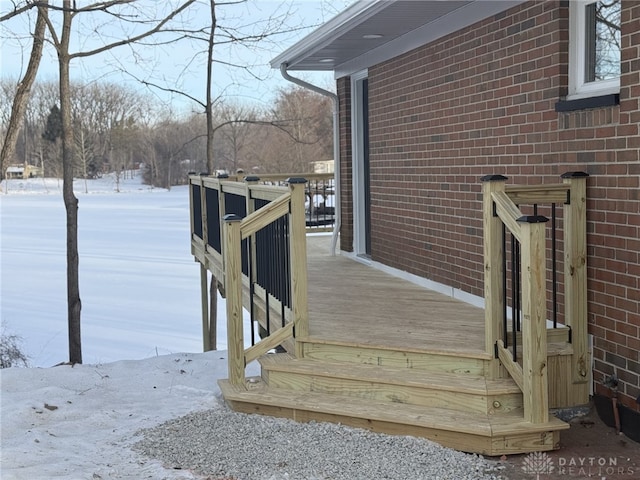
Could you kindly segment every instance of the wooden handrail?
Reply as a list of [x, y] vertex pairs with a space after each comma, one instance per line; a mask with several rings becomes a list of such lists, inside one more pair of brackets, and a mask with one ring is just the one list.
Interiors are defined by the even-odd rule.
[[[203, 223], [207, 215], [205, 198], [207, 189], [216, 191], [221, 212], [213, 212], [221, 222], [220, 254], [208, 248], [207, 242], [202, 249], [203, 238], [192, 244], [196, 258], [212, 272], [222, 284], [227, 304], [227, 337], [229, 380], [233, 385], [240, 387], [245, 386], [245, 366], [261, 355], [298, 334], [308, 332], [305, 203], [305, 179], [291, 179], [288, 187], [270, 186], [248, 183], [239, 183], [223, 179], [194, 178], [194, 183], [202, 186]], [[273, 298], [266, 288], [258, 283], [256, 257], [256, 234], [284, 217], [288, 223], [288, 229], [275, 229], [278, 234], [287, 236], [283, 240], [289, 249], [289, 265], [283, 265], [283, 271], [289, 272], [287, 301]], [[275, 315], [283, 315], [281, 327], [245, 350], [244, 345], [243, 308], [252, 312], [256, 302], [261, 303], [258, 307]], [[225, 193], [244, 197], [246, 206], [238, 207], [246, 211], [244, 218], [235, 214], [222, 215], [225, 211]], [[250, 239], [250, 253], [246, 258], [249, 263], [249, 276], [243, 272], [243, 258], [242, 245], [244, 239]], [[203, 295], [203, 313], [205, 308], [206, 275], [202, 274], [201, 280]], [[280, 305], [277, 313], [268, 305], [272, 302]], [[207, 335], [206, 322], [203, 318], [203, 335]], [[256, 200], [260, 200], [260, 208], [256, 208]], [[263, 295], [251, 295], [254, 290]]]
[[513, 359], [510, 351], [506, 349], [502, 340], [497, 340], [496, 345], [498, 357], [504, 366], [518, 386], [522, 391], [525, 387], [524, 385], [523, 374], [523, 370], [521, 366], [515, 361]]
[[563, 203], [567, 201], [567, 194], [570, 189], [566, 183], [559, 183], [557, 184], [535, 185], [519, 185], [505, 186], [505, 191], [511, 200], [516, 204], [554, 203]]
[[[302, 348], [294, 337], [308, 335], [308, 314], [306, 248], [307, 216], [305, 210], [306, 200], [311, 205], [316, 194], [333, 195], [333, 174], [293, 175], [264, 175], [260, 178], [222, 177], [193, 174], [189, 176], [191, 224], [191, 251], [201, 266], [201, 295], [204, 350], [215, 349], [216, 316], [213, 298], [217, 298], [216, 287], [227, 301], [227, 341], [230, 383], [244, 387], [246, 365], [274, 347], [283, 344], [289, 351], [293, 347], [299, 356]], [[289, 265], [282, 265], [284, 277], [288, 283], [285, 287], [268, 279], [261, 272], [268, 270], [269, 253], [258, 249], [265, 241], [289, 250], [278, 256]], [[256, 321], [271, 333], [249, 348], [244, 350], [243, 308], [254, 313], [252, 322]], [[310, 223], [310, 229], [317, 231], [327, 230], [331, 225]], [[211, 289], [208, 289], [208, 271], [211, 275]], [[323, 213], [322, 221], [326, 221], [330, 214]], [[271, 230], [270, 226], [277, 222], [281, 225]], [[225, 216], [229, 211], [238, 215]], [[317, 184], [308, 186], [309, 180]], [[259, 257], [261, 267], [256, 263]]]
[[291, 197], [291, 193], [286, 193], [259, 210], [255, 211], [244, 218], [241, 223], [241, 238], [244, 239], [254, 234], [277, 219], [287, 215], [289, 212]]
[[492, 192], [491, 197], [494, 203], [496, 212], [498, 216], [507, 227], [512, 234], [521, 242], [522, 242], [521, 224], [517, 220], [524, 216], [520, 209], [515, 205], [504, 191], [500, 192]]
[[[545, 217], [535, 215], [526, 217], [518, 205], [547, 203], [564, 205], [565, 274], [565, 322], [571, 327], [572, 335], [574, 384], [586, 381], [587, 370], [586, 264], [586, 174], [580, 172], [563, 175], [563, 184], [505, 186], [507, 178], [499, 175], [483, 177], [483, 216], [484, 226], [486, 347], [488, 352], [494, 350], [496, 360], [489, 365], [488, 375], [497, 379], [501, 374], [500, 364], [516, 382], [523, 392], [525, 420], [535, 423], [548, 422], [548, 401], [546, 309], [546, 258]], [[516, 238], [520, 246], [520, 263], [522, 327], [521, 337], [522, 349], [520, 353], [521, 365], [505, 345], [504, 331], [497, 319], [505, 315], [505, 281], [500, 274], [506, 264], [502, 232], [504, 228]]]
[[291, 322], [272, 333], [269, 337], [264, 339], [260, 342], [246, 349], [244, 354], [246, 365], [257, 359], [264, 354], [278, 346], [284, 341], [293, 336], [295, 323]]

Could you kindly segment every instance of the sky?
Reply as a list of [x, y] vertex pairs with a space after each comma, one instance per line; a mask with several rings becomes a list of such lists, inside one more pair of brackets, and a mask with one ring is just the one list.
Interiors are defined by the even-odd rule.
[[[275, 70], [270, 68], [269, 61], [341, 11], [354, 0], [249, 0], [239, 3], [220, 4], [217, 13], [219, 32], [227, 28], [235, 35], [256, 34], [265, 30], [286, 32], [253, 44], [219, 44], [214, 51], [214, 58], [220, 62], [214, 65], [214, 95], [222, 95], [237, 102], [268, 106], [278, 89], [292, 86]], [[71, 79], [81, 82], [105, 81], [128, 85], [135, 89], [145, 91], [162, 101], [171, 102], [176, 111], [183, 112], [194, 108], [195, 104], [184, 97], [141, 85], [140, 80], [184, 92], [203, 100], [205, 93], [205, 46], [204, 42], [184, 40], [174, 45], [142, 45], [132, 48], [125, 46], [94, 56], [74, 60], [71, 65]], [[2, 76], [16, 79], [24, 73], [31, 47], [28, 34], [36, 17], [23, 15], [0, 24], [0, 34], [3, 38], [1, 56]], [[122, 26], [107, 21], [97, 15], [87, 14], [78, 16], [74, 24], [77, 34], [73, 39], [71, 51], [88, 51], [135, 33], [130, 27], [124, 34]], [[57, 59], [52, 46], [46, 45], [38, 77], [43, 80], [57, 81]], [[189, 27], [204, 26], [210, 17], [206, 2], [201, 1], [182, 18]], [[332, 73], [305, 73], [297, 76], [327, 89], [334, 89]], [[136, 5], [149, 8], [176, 3], [150, 0], [139, 0]], [[11, 1], [0, 0], [3, 15], [11, 6]], [[229, 65], [251, 66], [247, 70]]]

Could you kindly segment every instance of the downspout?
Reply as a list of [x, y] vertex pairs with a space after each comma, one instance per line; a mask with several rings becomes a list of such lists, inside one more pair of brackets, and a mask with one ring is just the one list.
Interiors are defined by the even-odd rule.
[[335, 256], [336, 247], [341, 224], [340, 182], [340, 163], [339, 122], [339, 99], [337, 95], [331, 92], [297, 78], [291, 76], [287, 71], [288, 64], [283, 62], [280, 66], [280, 71], [282, 75], [286, 80], [330, 98], [333, 104], [333, 133], [334, 155], [335, 198], [335, 220], [331, 246], [331, 255]]

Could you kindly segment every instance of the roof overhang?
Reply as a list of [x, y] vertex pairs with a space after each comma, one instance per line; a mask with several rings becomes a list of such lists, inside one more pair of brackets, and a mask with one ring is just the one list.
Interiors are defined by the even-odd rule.
[[288, 70], [303, 71], [334, 71], [337, 78], [359, 71], [407, 52], [522, 3], [527, 0], [359, 0], [271, 61], [273, 69], [285, 64]]

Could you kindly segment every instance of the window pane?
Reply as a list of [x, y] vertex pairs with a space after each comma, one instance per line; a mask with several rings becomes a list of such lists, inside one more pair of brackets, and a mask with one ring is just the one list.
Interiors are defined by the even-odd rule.
[[585, 81], [591, 82], [616, 78], [620, 76], [620, 55], [621, 35], [620, 22], [621, 4], [620, 0], [603, 0], [586, 5], [585, 17], [586, 23], [585, 34]]

